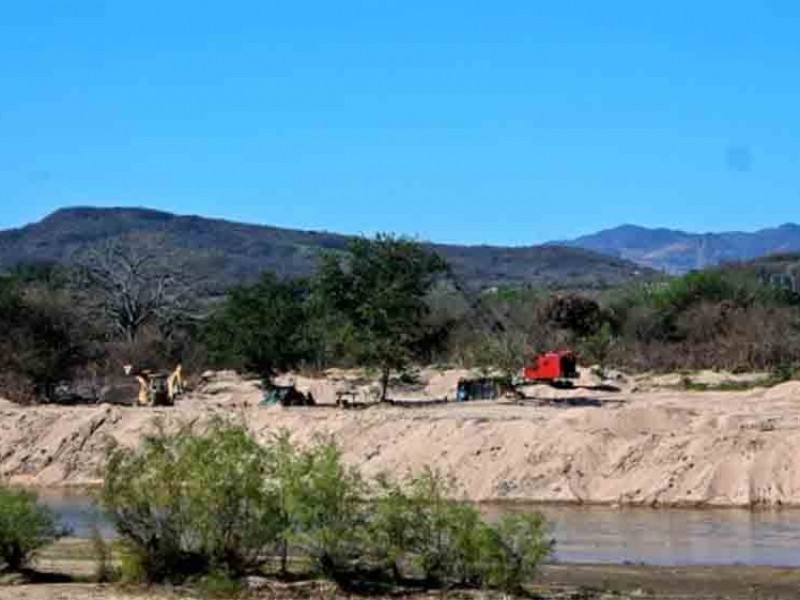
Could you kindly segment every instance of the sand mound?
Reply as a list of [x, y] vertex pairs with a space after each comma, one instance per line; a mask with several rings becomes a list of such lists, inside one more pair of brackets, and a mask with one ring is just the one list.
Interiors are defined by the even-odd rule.
[[[560, 390], [536, 385], [536, 400], [457, 403], [403, 407], [377, 406], [361, 410], [337, 410], [325, 405], [315, 408], [259, 407], [262, 392], [256, 382], [245, 381], [232, 373], [207, 374], [199, 388], [171, 408], [141, 408], [104, 405], [71, 407], [22, 407], [0, 401], [0, 476], [15, 482], [39, 486], [98, 484], [105, 450], [110, 440], [133, 447], [158, 417], [169, 428], [183, 422], [204, 423], [218, 414], [244, 422], [262, 441], [281, 428], [288, 428], [302, 444], [318, 433], [332, 434], [342, 444], [346, 459], [370, 474], [389, 472], [399, 475], [431, 465], [456, 475], [464, 496], [476, 500], [515, 500], [680, 505], [800, 505], [800, 382], [787, 383], [765, 391], [692, 393], [669, 391], [608, 393], [584, 389]], [[359, 372], [333, 372], [319, 378], [293, 377], [294, 385], [313, 393], [321, 404], [332, 404], [339, 389], [353, 388], [369, 393], [375, 383]], [[456, 381], [469, 372], [423, 370], [405, 384], [401, 394], [438, 399], [453, 392]]]
[[682, 388], [687, 383], [713, 388], [733, 384], [741, 384], [744, 388], [749, 386], [756, 387], [769, 380], [769, 373], [765, 372], [739, 373], [734, 373], [727, 371], [703, 370], [689, 373], [679, 373], [657, 374], [647, 373], [638, 375], [631, 379], [639, 390], [669, 389]]
[[774, 386], [763, 393], [763, 399], [770, 401], [793, 400], [800, 402], [800, 381], [791, 381]]

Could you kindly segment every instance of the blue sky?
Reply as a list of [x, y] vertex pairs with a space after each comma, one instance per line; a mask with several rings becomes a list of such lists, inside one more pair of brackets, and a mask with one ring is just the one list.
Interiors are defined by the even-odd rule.
[[696, 231], [757, 228], [800, 219], [800, 2], [550, 2], [526, 1], [202, 2], [37, 2], [4, 3], [0, 24], [0, 229], [27, 223], [65, 205], [135, 205], [284, 226], [358, 233], [386, 231], [451, 242], [525, 244], [568, 237], [623, 223], [677, 227]]

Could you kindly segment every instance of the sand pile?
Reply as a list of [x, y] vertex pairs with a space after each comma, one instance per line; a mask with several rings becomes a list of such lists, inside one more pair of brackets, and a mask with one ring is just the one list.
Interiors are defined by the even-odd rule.
[[791, 399], [797, 400], [800, 399], [800, 381], [791, 381], [774, 386], [763, 393], [763, 399], [770, 401], [792, 400]]
[[[35, 486], [98, 484], [105, 449], [111, 441], [135, 447], [141, 434], [151, 429], [155, 417], [171, 428], [181, 422], [204, 422], [218, 414], [241, 420], [262, 441], [281, 428], [289, 428], [301, 443], [319, 433], [333, 434], [343, 446], [347, 461], [361, 466], [368, 475], [385, 471], [398, 475], [430, 465], [457, 476], [464, 496], [476, 500], [561, 501], [579, 503], [621, 503], [659, 505], [800, 505], [800, 382], [746, 392], [601, 392], [588, 389], [559, 390], [535, 385], [532, 399], [406, 407], [378, 406], [361, 410], [341, 410], [325, 405], [314, 408], [259, 407], [262, 393], [256, 383], [242, 380], [232, 372], [210, 375], [198, 390], [181, 400], [175, 408], [136, 408], [104, 406], [23, 408], [0, 400], [0, 477]], [[375, 384], [358, 373], [338, 372], [323, 378], [294, 378], [296, 386], [313, 391], [319, 402], [334, 402], [336, 390], [348, 386], [368, 390]], [[464, 373], [424, 371], [397, 394], [441, 398]]]
[[646, 374], [639, 375], [633, 378], [639, 389], [679, 388], [684, 387], [686, 383], [711, 387], [740, 384], [744, 386], [757, 386], [768, 380], [770, 376], [768, 372], [734, 373], [727, 371], [702, 370], [690, 373]]

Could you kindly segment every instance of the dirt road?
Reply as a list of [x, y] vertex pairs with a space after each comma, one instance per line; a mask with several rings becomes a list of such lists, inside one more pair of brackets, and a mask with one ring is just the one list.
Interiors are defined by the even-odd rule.
[[[43, 487], [99, 484], [104, 450], [110, 440], [135, 447], [142, 433], [152, 429], [155, 418], [170, 428], [180, 422], [204, 422], [216, 414], [240, 420], [261, 440], [283, 427], [291, 430], [299, 442], [309, 441], [316, 433], [333, 434], [345, 450], [345, 458], [371, 475], [384, 471], [400, 474], [430, 465], [456, 475], [465, 497], [475, 500], [722, 506], [800, 505], [800, 382], [790, 382], [773, 388], [736, 392], [689, 392], [666, 389], [635, 391], [632, 383], [618, 393], [584, 389], [559, 391], [544, 387], [529, 390], [531, 400], [436, 404], [412, 403], [425, 398], [440, 398], [453, 387], [460, 372], [425, 372], [419, 385], [402, 391], [411, 406], [380, 406], [359, 410], [342, 410], [326, 405], [313, 408], [258, 407], [261, 394], [256, 385], [229, 374], [218, 374], [172, 408], [132, 408], [105, 405], [76, 407], [43, 406], [27, 408], [0, 401], [0, 477], [22, 484]], [[336, 388], [347, 378], [340, 373], [325, 380], [294, 378], [299, 387], [312, 390], [320, 403], [332, 403]]]

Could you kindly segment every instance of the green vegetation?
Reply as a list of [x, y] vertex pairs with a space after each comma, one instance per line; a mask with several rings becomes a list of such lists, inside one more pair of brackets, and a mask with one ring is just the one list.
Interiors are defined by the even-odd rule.
[[375, 240], [357, 239], [350, 243], [345, 261], [336, 255], [329, 254], [325, 257], [315, 278], [315, 290], [318, 302], [329, 316], [326, 322], [332, 329], [338, 329], [336, 340], [344, 340], [343, 347], [357, 364], [379, 368], [381, 375], [381, 400], [385, 400], [391, 370], [404, 368], [415, 355], [415, 351], [425, 338], [425, 319], [430, 309], [425, 299], [434, 285], [437, 276], [445, 271], [446, 265], [438, 255], [425, 251], [416, 243], [387, 236], [378, 236]]
[[672, 371], [705, 369], [730, 370], [735, 372], [761, 370], [792, 375], [800, 364], [800, 346], [796, 342], [800, 329], [800, 296], [783, 286], [776, 286], [756, 272], [736, 266], [693, 273], [665, 281], [607, 290], [601, 293], [549, 293], [533, 289], [502, 289], [496, 294], [484, 294], [484, 302], [508, 323], [507, 331], [490, 335], [474, 327], [475, 317], [463, 313], [450, 327], [447, 356], [467, 364], [488, 364], [517, 369], [530, 354], [550, 348], [569, 347], [576, 349], [583, 363], [634, 371]]
[[[343, 465], [338, 447], [331, 440], [319, 439], [306, 448], [297, 448], [284, 432], [262, 445], [256, 443], [243, 428], [216, 421], [205, 433], [186, 429], [172, 435], [162, 432], [148, 438], [138, 452], [113, 450], [107, 464], [101, 503], [123, 542], [122, 576], [131, 581], [183, 583], [191, 580], [213, 588], [231, 586], [248, 574], [310, 576], [321, 575], [343, 584], [421, 585], [425, 587], [476, 586], [514, 592], [533, 580], [536, 568], [552, 551], [540, 515], [512, 515], [490, 524], [472, 505], [454, 500], [452, 482], [430, 470], [401, 482], [365, 479], [356, 469]], [[276, 571], [272, 559], [280, 559]]]
[[[220, 295], [233, 286], [256, 279], [262, 271], [274, 272], [281, 278], [310, 277], [317, 268], [319, 254], [330, 251], [344, 251], [352, 237], [320, 231], [296, 230], [244, 224], [192, 216], [180, 216], [158, 211], [133, 208], [82, 208], [62, 209], [42, 221], [18, 231], [0, 231], [0, 270], [32, 259], [69, 265], [75, 258], [107, 243], [130, 242], [136, 252], [149, 251], [153, 236], [166, 238], [168, 253], [194, 265], [192, 271], [205, 278], [204, 289]], [[578, 249], [554, 246], [513, 248], [422, 244], [425, 249], [439, 253], [471, 284], [478, 288], [527, 282], [543, 287], [594, 288], [620, 284], [641, 275], [643, 269], [631, 262]]]
[[706, 368], [727, 369], [735, 371], [789, 369], [800, 361], [800, 350], [796, 343], [796, 336], [800, 329], [800, 297], [786, 290], [766, 284], [747, 271], [719, 269], [689, 274], [661, 285], [637, 287], [619, 294], [609, 302], [610, 322], [619, 341], [611, 355], [612, 362], [636, 369], [689, 369]]
[[533, 581], [537, 566], [552, 552], [552, 543], [546, 539], [546, 527], [540, 513], [503, 515], [497, 523], [486, 522], [475, 506], [450, 500], [455, 493], [455, 482], [434, 471], [427, 470], [400, 483], [381, 479], [370, 536], [379, 564], [388, 565], [397, 578], [403, 564], [413, 564], [429, 584], [438, 586], [454, 582], [459, 585], [484, 587], [512, 592], [519, 591], [524, 583]]
[[268, 477], [266, 451], [241, 429], [215, 426], [204, 436], [183, 431], [175, 435], [158, 434], [144, 438], [141, 451], [134, 453], [119, 448], [112, 453], [106, 469], [101, 503], [124, 543], [124, 577], [135, 580], [180, 582], [184, 578], [218, 571], [234, 576], [240, 576], [254, 568], [260, 557], [275, 540], [280, 530], [277, 491]]
[[310, 282], [298, 280], [279, 280], [271, 275], [265, 275], [255, 284], [233, 288], [225, 301], [210, 318], [205, 328], [205, 338], [213, 364], [257, 373], [267, 382], [278, 372], [304, 365], [356, 364], [379, 369], [382, 376], [382, 399], [386, 398], [386, 391], [392, 370], [401, 369], [419, 355], [427, 340], [429, 306], [426, 298], [446, 264], [436, 255], [423, 251], [418, 244], [388, 236], [379, 236], [374, 240], [358, 239], [350, 243], [345, 254], [327, 254]]
[[19, 570], [27, 566], [37, 550], [51, 543], [63, 535], [63, 531], [57, 526], [55, 518], [47, 508], [37, 503], [36, 495], [30, 492], [10, 489], [0, 485], [0, 569]]
[[[119, 311], [128, 302], [109, 286], [109, 270], [104, 284], [95, 264], [93, 275], [40, 265], [27, 266], [0, 277], [0, 326], [6, 334], [0, 341], [0, 394], [17, 401], [94, 399], [110, 378], [121, 378], [121, 365], [130, 364], [142, 369], [171, 370], [180, 362], [188, 374], [210, 367], [234, 369], [259, 375], [268, 386], [275, 375], [293, 369], [323, 370], [330, 367], [367, 367], [380, 373], [380, 399], [386, 399], [390, 378], [415, 364], [445, 364], [501, 370], [511, 377], [537, 352], [564, 347], [576, 350], [582, 363], [599, 365], [601, 372], [612, 366], [630, 371], [716, 369], [794, 373], [800, 366], [800, 296], [761, 273], [740, 266], [699, 272], [666, 280], [600, 291], [558, 292], [522, 286], [476, 291], [448, 281], [449, 266], [438, 255], [409, 240], [380, 235], [374, 239], [357, 239], [325, 256], [309, 279], [289, 279], [266, 273], [257, 282], [232, 288], [225, 297], [210, 304], [186, 301], [184, 284], [173, 283], [169, 294], [158, 292], [160, 280], [173, 281], [172, 268], [146, 254], [147, 266], [138, 281], [122, 288], [142, 291], [142, 302], [121, 325]], [[140, 264], [116, 247], [113, 262]]]
[[10, 276], [0, 277], [0, 329], [4, 333], [0, 337], [0, 389], [10, 397], [23, 401], [30, 401], [37, 397], [52, 397], [55, 386], [59, 381], [72, 378], [78, 367], [90, 360], [91, 350], [87, 324], [75, 315], [69, 297], [64, 292], [50, 270], [25, 269]]
[[310, 338], [310, 315], [307, 306], [308, 287], [302, 282], [290, 280], [283, 281], [270, 274], [264, 274], [256, 284], [233, 288], [220, 308], [210, 317], [203, 333], [211, 361], [229, 367], [258, 374], [265, 382], [269, 382], [275, 374], [295, 367], [313, 356], [314, 347]]

